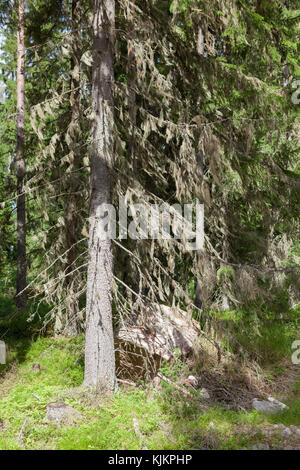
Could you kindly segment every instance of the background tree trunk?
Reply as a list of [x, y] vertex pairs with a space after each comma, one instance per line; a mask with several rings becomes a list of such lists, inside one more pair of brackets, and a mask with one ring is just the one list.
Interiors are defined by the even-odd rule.
[[111, 239], [104, 240], [99, 233], [100, 221], [99, 212], [102, 204], [111, 203], [112, 181], [112, 172], [114, 145], [113, 127], [114, 119], [114, 102], [113, 95], [114, 73], [113, 68], [114, 46], [115, 4], [114, 0], [95, 0], [94, 7], [93, 27], [94, 31], [92, 91], [92, 102], [94, 117], [92, 133], [93, 140], [91, 162], [91, 192], [90, 215], [89, 257], [87, 289], [86, 326], [85, 373], [84, 385], [93, 385], [103, 391], [112, 391], [116, 388], [114, 343], [112, 321], [112, 290], [113, 264], [111, 244]]
[[[134, 178], [136, 178], [137, 170], [137, 165], [135, 143], [136, 121], [136, 90], [135, 92], [136, 84], [136, 62], [135, 53], [133, 45], [129, 43], [128, 48], [127, 68], [128, 80], [128, 98], [129, 112], [131, 131], [131, 135], [129, 138], [128, 148], [129, 152], [129, 157], [132, 161], [132, 165]], [[135, 28], [134, 19], [133, 6], [130, 6], [129, 27], [128, 35], [130, 40], [134, 39], [134, 26]], [[132, 0], [133, 5], [135, 0]]]
[[23, 310], [26, 308], [26, 291], [23, 290], [26, 288], [26, 210], [24, 188], [25, 167], [24, 148], [24, 134], [25, 112], [25, 49], [24, 26], [24, 0], [19, 0], [18, 5], [18, 20], [17, 43], [17, 141], [16, 162], [17, 184], [17, 267], [16, 304], [18, 309]]
[[[229, 234], [224, 233], [223, 237], [222, 248], [222, 257], [225, 262], [229, 262], [229, 254], [230, 250], [229, 239], [228, 240]], [[222, 292], [221, 310], [225, 311], [230, 309], [230, 299], [226, 292], [227, 288], [226, 284], [225, 286], [226, 290]], [[229, 224], [229, 213], [228, 204], [224, 202], [224, 208], [225, 212], [224, 217], [225, 217], [226, 225], [227, 229], [230, 225]], [[222, 262], [220, 268], [228, 268], [228, 265]]]
[[66, 294], [67, 298], [66, 307], [66, 324], [64, 330], [67, 335], [73, 336], [79, 333], [80, 329], [80, 322], [78, 317], [79, 309], [75, 276], [72, 272], [76, 268], [75, 264], [78, 256], [78, 245], [75, 243], [79, 241], [80, 233], [80, 226], [79, 217], [76, 213], [79, 207], [80, 201], [80, 197], [78, 193], [80, 185], [80, 175], [78, 171], [80, 167], [80, 151], [78, 145], [80, 134], [80, 51], [80, 34], [81, 12], [80, 0], [72, 0], [72, 46], [71, 69], [71, 92], [70, 96], [71, 112], [71, 116], [69, 130], [71, 141], [69, 145], [69, 150], [72, 156], [72, 160], [70, 164], [70, 176], [67, 180], [67, 198], [65, 212], [66, 244], [67, 255], [66, 282]]

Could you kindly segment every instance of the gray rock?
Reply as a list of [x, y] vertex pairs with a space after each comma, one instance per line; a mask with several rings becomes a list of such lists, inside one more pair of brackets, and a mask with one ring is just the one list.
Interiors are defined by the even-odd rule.
[[287, 405], [284, 404], [280, 402], [272, 397], [269, 397], [268, 400], [259, 400], [255, 398], [252, 402], [252, 407], [258, 411], [270, 414], [274, 414], [288, 408]]
[[275, 404], [276, 405], [282, 408], [283, 409], [288, 409], [288, 406], [283, 403], [272, 397], [268, 397], [268, 401]]

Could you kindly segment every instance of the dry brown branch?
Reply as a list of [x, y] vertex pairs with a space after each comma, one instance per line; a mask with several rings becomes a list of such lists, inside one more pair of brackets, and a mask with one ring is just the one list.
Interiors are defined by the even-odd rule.
[[19, 434], [18, 438], [17, 443], [21, 445], [24, 443], [22, 441], [23, 437], [23, 433], [28, 420], [28, 418], [25, 419]]
[[159, 372], [157, 375], [160, 379], [164, 381], [170, 385], [171, 385], [178, 391], [185, 395], [185, 396], [192, 397], [192, 394], [186, 390], [182, 387], [179, 386], [173, 382], [168, 378], [163, 375], [163, 374]]

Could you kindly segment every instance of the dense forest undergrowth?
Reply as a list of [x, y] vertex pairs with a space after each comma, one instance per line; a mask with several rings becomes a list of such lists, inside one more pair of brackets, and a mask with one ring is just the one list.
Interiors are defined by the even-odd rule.
[[[120, 383], [118, 392], [104, 396], [83, 388], [84, 366], [84, 338], [82, 334], [74, 338], [60, 337], [54, 338], [51, 331], [41, 334], [43, 313], [37, 322], [28, 323], [29, 313], [22, 318], [8, 318], [7, 311], [13, 307], [13, 301], [1, 299], [1, 335], [5, 334], [8, 347], [8, 358], [6, 366], [0, 366], [0, 449], [165, 449], [250, 449], [254, 448], [287, 449], [300, 449], [298, 428], [300, 421], [300, 381], [299, 366], [291, 364], [291, 345], [297, 337], [299, 329], [299, 307], [280, 315], [276, 312], [269, 312], [267, 320], [265, 313], [261, 318], [252, 312], [247, 312], [252, 325], [256, 316], [257, 331], [253, 327], [249, 336], [249, 324], [245, 323], [245, 312], [232, 311], [218, 312], [218, 319], [215, 325], [225, 326], [235, 334], [248, 357], [238, 359], [236, 354], [231, 354], [227, 338], [218, 337], [219, 341], [225, 348], [220, 361], [209, 343], [200, 343], [197, 355], [185, 362], [181, 361], [178, 355], [169, 363], [163, 363], [160, 372], [172, 383], [136, 380], [136, 387]], [[48, 403], [64, 401], [81, 414], [63, 425], [50, 422], [46, 419]], [[288, 409], [276, 414], [268, 415], [255, 410], [251, 405], [253, 398], [263, 399], [272, 396], [289, 405]], [[191, 374], [199, 380], [198, 388], [187, 386], [187, 379]], [[201, 391], [205, 387], [210, 398], [203, 398]]]

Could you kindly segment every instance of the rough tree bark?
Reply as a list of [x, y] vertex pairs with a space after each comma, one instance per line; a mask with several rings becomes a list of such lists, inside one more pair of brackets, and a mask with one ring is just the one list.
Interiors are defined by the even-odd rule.
[[116, 387], [114, 342], [112, 322], [112, 288], [113, 264], [111, 240], [101, 237], [101, 205], [111, 203], [112, 181], [112, 173], [114, 146], [113, 124], [114, 120], [114, 108], [113, 87], [114, 79], [113, 64], [114, 58], [115, 0], [94, 0], [93, 29], [94, 36], [93, 49], [92, 101], [93, 111], [93, 123], [92, 136], [93, 140], [91, 160], [91, 192], [90, 215], [89, 254], [87, 289], [86, 325], [85, 370], [84, 386], [92, 385], [103, 391], [113, 391]]
[[26, 203], [24, 189], [25, 166], [24, 147], [25, 135], [24, 131], [25, 115], [25, 42], [24, 19], [24, 0], [19, 0], [18, 5], [18, 20], [17, 43], [17, 138], [16, 161], [17, 187], [17, 271], [16, 294], [16, 305], [19, 310], [24, 310], [26, 307], [26, 253]]

